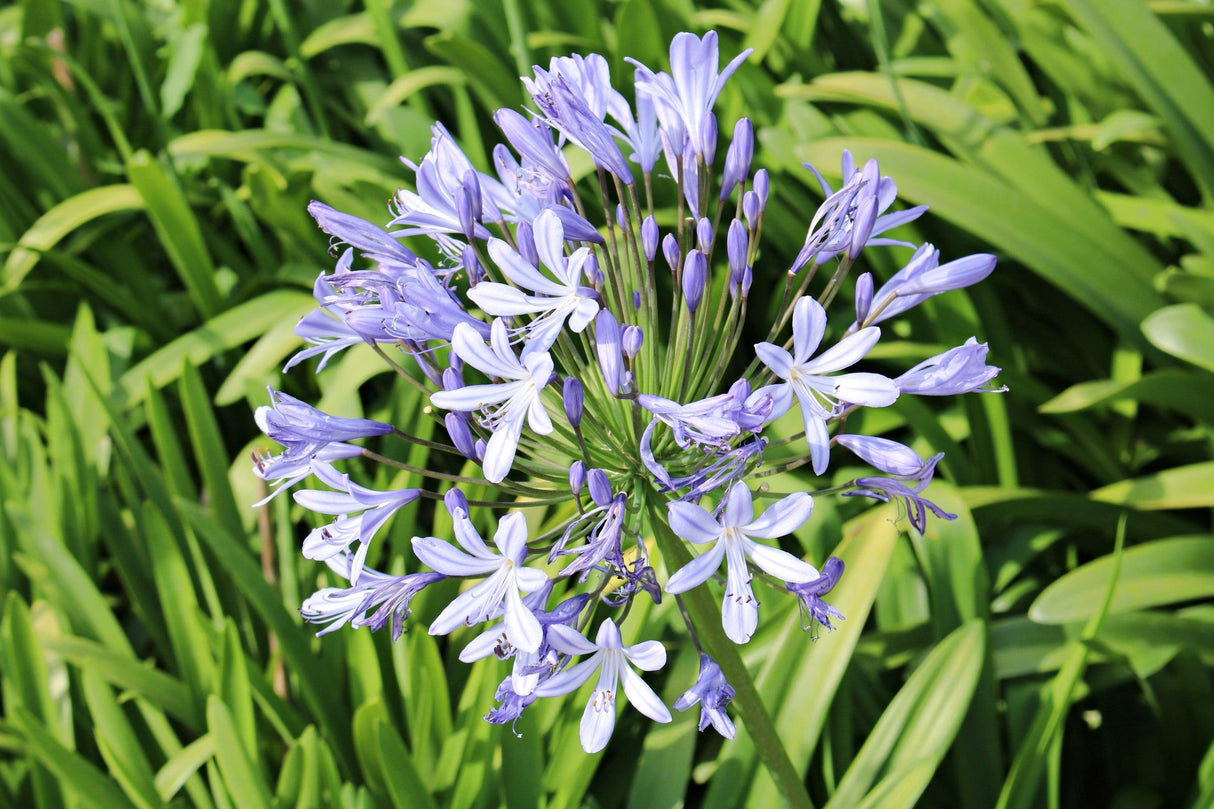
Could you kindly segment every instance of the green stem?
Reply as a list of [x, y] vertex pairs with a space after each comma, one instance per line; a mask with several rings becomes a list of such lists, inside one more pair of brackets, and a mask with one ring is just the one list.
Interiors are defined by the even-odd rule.
[[[721, 624], [720, 610], [706, 588], [698, 587], [680, 595], [687, 613], [694, 624], [704, 651], [717, 662], [729, 683], [735, 690], [734, 704], [737, 708], [762, 762], [767, 769], [786, 806], [798, 809], [813, 809], [803, 782], [782, 744], [772, 720], [734, 643], [725, 636]], [[662, 497], [648, 498], [651, 522], [659, 547], [669, 570], [675, 570], [690, 562], [692, 558], [683, 540], [673, 533], [661, 508]]]

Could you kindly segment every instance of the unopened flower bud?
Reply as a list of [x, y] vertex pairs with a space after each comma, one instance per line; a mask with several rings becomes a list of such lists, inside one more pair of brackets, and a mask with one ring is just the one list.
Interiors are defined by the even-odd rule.
[[698, 307], [704, 292], [707, 276], [707, 261], [703, 253], [698, 250], [691, 250], [688, 255], [683, 267], [682, 284], [682, 289], [688, 311], [694, 313]]
[[719, 198], [722, 202], [727, 199], [737, 185], [744, 182], [748, 175], [753, 155], [754, 143], [753, 126], [749, 118], [743, 117], [737, 121], [729, 148], [726, 155]]
[[646, 217], [641, 226], [641, 234], [643, 251], [647, 262], [653, 263], [659, 242], [659, 229], [655, 219], [651, 215]]
[[530, 223], [520, 222], [516, 229], [515, 240], [518, 253], [525, 260], [533, 266], [539, 268], [539, 258], [534, 239], [534, 232]]
[[701, 144], [703, 148], [703, 155], [704, 161], [707, 166], [712, 166], [717, 145], [718, 133], [718, 126], [715, 114], [709, 112], [704, 118], [702, 125], [701, 136]]
[[847, 252], [848, 258], [854, 261], [867, 243], [876, 221], [879, 210], [879, 199], [875, 193], [862, 193], [858, 200], [850, 235], [851, 239]]
[[764, 210], [768, 201], [769, 191], [769, 174], [766, 168], [758, 170], [755, 174], [753, 187], [759, 199], [760, 211]]
[[622, 204], [617, 204], [615, 212], [615, 217], [617, 225], [622, 229], [625, 228], [627, 218], [625, 210]]
[[445, 493], [444, 498], [444, 503], [448, 511], [453, 515], [460, 509], [466, 514], [469, 512], [469, 505], [466, 497], [462, 491], [456, 488], [452, 488]]
[[577, 378], [570, 376], [565, 378], [563, 385], [563, 400], [565, 412], [570, 425], [576, 430], [580, 425], [583, 412], [583, 387]]
[[679, 265], [681, 256], [679, 246], [677, 241], [673, 234], [668, 233], [662, 240], [662, 248], [664, 257], [672, 272], [676, 271]]
[[470, 285], [474, 286], [483, 280], [484, 272], [474, 248], [470, 244], [465, 246], [461, 252], [461, 263], [468, 277]]
[[569, 472], [569, 480], [571, 492], [575, 495], [580, 494], [586, 482], [587, 474], [585, 465], [582, 460], [576, 460], [570, 465]]
[[444, 417], [445, 425], [453, 446], [465, 457], [475, 461], [475, 441], [467, 422], [467, 414], [463, 413], [449, 412]]
[[728, 262], [731, 273], [731, 284], [740, 284], [747, 262], [749, 244], [748, 231], [741, 221], [735, 218], [731, 223], [728, 230], [726, 243]]
[[457, 390], [465, 386], [460, 370], [454, 367], [449, 367], [442, 372], [442, 388], [447, 391]]
[[633, 325], [626, 325], [622, 331], [622, 348], [624, 355], [630, 359], [634, 358], [638, 354], [643, 343], [643, 331], [639, 326]]
[[697, 245], [701, 252], [707, 254], [711, 252], [714, 234], [711, 224], [707, 218], [702, 218], [697, 222], [696, 231]]
[[758, 194], [753, 190], [747, 190], [743, 196], [742, 203], [743, 213], [746, 220], [747, 226], [751, 231], [756, 228], [761, 208], [761, 204]]
[[863, 324], [871, 308], [874, 286], [872, 274], [866, 271], [857, 278], [854, 291], [856, 318], [857, 324]]
[[596, 468], [591, 468], [587, 474], [588, 486], [591, 497], [597, 505], [605, 507], [612, 501], [612, 490], [608, 476], [603, 470]]

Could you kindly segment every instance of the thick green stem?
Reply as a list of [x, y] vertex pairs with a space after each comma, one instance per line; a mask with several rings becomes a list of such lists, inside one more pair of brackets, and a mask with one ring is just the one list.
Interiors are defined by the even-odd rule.
[[[681, 595], [687, 612], [696, 629], [705, 652], [717, 662], [729, 683], [736, 691], [733, 703], [737, 708], [762, 762], [770, 774], [786, 805], [798, 809], [813, 809], [802, 779], [795, 768], [781, 742], [771, 717], [761, 699], [734, 643], [725, 636], [721, 624], [720, 610], [706, 588], [698, 587]], [[651, 522], [659, 547], [669, 570], [676, 570], [692, 560], [683, 540], [677, 537], [670, 528], [659, 497], [648, 499]]]

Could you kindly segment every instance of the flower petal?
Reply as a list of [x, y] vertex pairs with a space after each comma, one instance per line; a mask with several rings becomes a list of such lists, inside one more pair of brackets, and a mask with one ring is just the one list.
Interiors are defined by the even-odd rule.
[[796, 584], [809, 582], [818, 578], [819, 572], [812, 566], [795, 556], [780, 549], [752, 542], [747, 550], [751, 561], [762, 570], [784, 581]]
[[668, 593], [677, 594], [687, 591], [703, 583], [719, 569], [724, 552], [723, 543], [718, 542], [711, 548], [681, 568], [668, 579], [665, 589]]
[[762, 342], [754, 345], [756, 355], [778, 378], [787, 379], [795, 363], [793, 357], [784, 349], [774, 344], [767, 342]]
[[804, 361], [801, 369], [804, 373], [816, 375], [830, 373], [853, 365], [865, 356], [880, 339], [881, 332], [879, 327], [870, 326], [845, 337], [829, 349], [808, 363]]
[[703, 544], [715, 541], [720, 535], [722, 530], [720, 524], [714, 519], [708, 511], [699, 506], [684, 502], [669, 503], [669, 523], [672, 530], [680, 537], [695, 544]]
[[780, 499], [767, 508], [761, 516], [748, 525], [743, 526], [743, 533], [748, 536], [772, 539], [787, 535], [804, 523], [809, 518], [813, 508], [813, 499], [808, 493], [798, 492]]
[[490, 483], [500, 483], [511, 469], [516, 452], [526, 411], [520, 409], [516, 412], [509, 412], [487, 443], [483, 463], [484, 475]]
[[559, 652], [572, 655], [592, 654], [598, 651], [598, 647], [571, 627], [561, 624], [553, 624], [548, 627], [548, 640], [550, 645]]
[[662, 644], [655, 640], [649, 640], [624, 648], [625, 656], [638, 668], [645, 671], [654, 671], [663, 667], [667, 660], [666, 650]]
[[871, 373], [849, 373], [834, 378], [836, 395], [841, 401], [873, 407], [886, 407], [898, 399], [899, 387], [895, 381], [879, 374]]
[[521, 651], [533, 653], [538, 650], [543, 640], [543, 631], [537, 618], [523, 603], [516, 587], [509, 587], [505, 595], [505, 621], [507, 638], [511, 644]]
[[794, 340], [794, 357], [797, 365], [805, 364], [817, 349], [825, 333], [827, 318], [824, 308], [813, 297], [803, 296], [795, 304], [792, 320]]
[[753, 499], [751, 491], [741, 480], [731, 486], [725, 496], [725, 505], [721, 521], [722, 526], [741, 526], [750, 523], [753, 519]]
[[[547, 697], [564, 695], [576, 690], [592, 676], [601, 664], [601, 657], [596, 655], [558, 673], [549, 679], [536, 686], [532, 692], [536, 697]], [[550, 627], [549, 632], [556, 627]]]
[[616, 712], [615, 707], [615, 692], [614, 687], [609, 691], [596, 690], [587, 704], [579, 727], [579, 736], [583, 749], [588, 753], [595, 753], [604, 749], [614, 729]]
[[737, 644], [746, 644], [753, 635], [758, 621], [758, 603], [754, 597], [750, 582], [750, 577], [742, 547], [737, 543], [733, 543], [728, 549], [726, 590], [722, 606], [722, 625], [726, 635]]
[[671, 714], [666, 706], [649, 685], [644, 682], [639, 675], [626, 666], [622, 666], [620, 674], [624, 692], [630, 703], [639, 711], [646, 716], [655, 721], [664, 723], [672, 721]]
[[414, 552], [422, 562], [437, 572], [452, 576], [478, 576], [487, 574], [499, 568], [501, 564], [501, 557], [478, 558], [462, 552], [447, 542], [434, 537], [415, 537], [411, 540]]

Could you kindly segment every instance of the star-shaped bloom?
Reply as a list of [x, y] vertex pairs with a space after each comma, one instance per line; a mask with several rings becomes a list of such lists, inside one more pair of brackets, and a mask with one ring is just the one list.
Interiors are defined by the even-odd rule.
[[899, 391], [895, 382], [880, 374], [859, 372], [832, 376], [828, 375], [852, 365], [864, 357], [880, 338], [879, 327], [866, 327], [845, 337], [835, 346], [812, 359], [825, 333], [827, 318], [823, 306], [807, 295], [796, 302], [792, 319], [794, 350], [792, 354], [777, 345], [765, 342], [755, 345], [756, 355], [784, 382], [762, 388], [757, 392], [770, 395], [774, 404], [771, 418], [776, 418], [790, 408], [794, 393], [801, 406], [805, 433], [810, 449], [814, 473], [820, 475], [826, 470], [829, 459], [829, 437], [826, 421], [840, 413], [845, 403], [877, 407], [889, 406], [897, 399]]
[[711, 548], [674, 573], [667, 582], [666, 591], [672, 594], [685, 592], [703, 583], [718, 570], [723, 558], [727, 568], [725, 596], [722, 607], [722, 622], [726, 635], [737, 644], [747, 643], [757, 627], [759, 605], [753, 594], [747, 558], [768, 574], [787, 582], [807, 582], [816, 579], [819, 573], [813, 566], [782, 550], [755, 542], [753, 537], [773, 539], [789, 534], [806, 521], [812, 512], [813, 500], [807, 493], [801, 492], [784, 497], [767, 508], [759, 518], [754, 519], [752, 494], [744, 482], [737, 482], [726, 492], [722, 515], [717, 519], [703, 507], [685, 502], [669, 503], [670, 528], [679, 536], [695, 544], [712, 544]]
[[[539, 214], [534, 221], [534, 240], [541, 262], [557, 280], [552, 280], [541, 273], [505, 242], [499, 239], [490, 239], [487, 250], [499, 269], [515, 286], [493, 282], [481, 282], [468, 291], [468, 295], [487, 314], [499, 317], [510, 317], [524, 314], [537, 315], [525, 328], [532, 342], [547, 348], [555, 342], [567, 320], [573, 332], [582, 332], [600, 310], [597, 293], [592, 289], [581, 284], [584, 265], [590, 255], [589, 247], [580, 247], [567, 257], [564, 253], [565, 237], [563, 223], [550, 208]], [[529, 290], [537, 294], [527, 294], [522, 290]]]
[[580, 726], [580, 742], [587, 753], [598, 752], [606, 746], [615, 725], [615, 705], [618, 683], [622, 679], [625, 696], [641, 713], [658, 722], [670, 722], [672, 717], [665, 705], [649, 686], [630, 668], [629, 663], [644, 671], [656, 671], [666, 664], [666, 650], [657, 640], [624, 647], [617, 625], [609, 618], [603, 621], [593, 644], [575, 630], [562, 624], [554, 624], [548, 628], [548, 642], [558, 651], [572, 655], [588, 654], [592, 656], [539, 684], [531, 693], [538, 697], [558, 696], [575, 691], [598, 670], [599, 676], [595, 689], [584, 711]]
[[432, 394], [431, 401], [435, 406], [457, 411], [481, 411], [480, 423], [492, 432], [485, 451], [483, 468], [486, 479], [493, 483], [501, 482], [512, 467], [524, 420], [537, 434], [546, 435], [553, 431], [553, 426], [541, 400], [541, 392], [551, 379], [554, 366], [548, 351], [524, 349], [521, 361], [513, 352], [505, 323], [500, 318], [494, 320], [491, 329], [491, 343], [487, 347], [475, 329], [461, 323], [454, 328], [452, 350], [465, 362], [490, 376], [505, 380], [501, 383], [474, 385]]
[[513, 647], [534, 654], [539, 648], [544, 636], [539, 620], [523, 602], [521, 593], [529, 593], [543, 586], [548, 580], [543, 571], [525, 566], [527, 531], [524, 515], [520, 512], [509, 513], [499, 522], [493, 541], [501, 553], [495, 553], [488, 548], [462, 509], [456, 509], [453, 518], [456, 540], [466, 553], [435, 537], [414, 537], [411, 544], [419, 559], [437, 572], [450, 576], [475, 576], [488, 574], [488, 578], [456, 597], [431, 624], [429, 631], [431, 635], [448, 634], [461, 625], [471, 625], [493, 619], [503, 606], [506, 634]]

